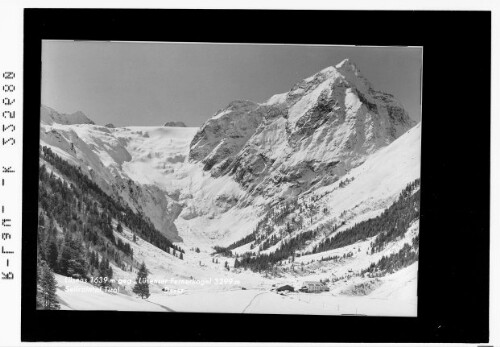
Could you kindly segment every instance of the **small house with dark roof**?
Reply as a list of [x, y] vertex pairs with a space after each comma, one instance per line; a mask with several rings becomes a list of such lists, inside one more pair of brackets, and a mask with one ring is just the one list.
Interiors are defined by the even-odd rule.
[[293, 287], [289, 285], [285, 285], [283, 286], [282, 286], [276, 289], [277, 292], [282, 292], [287, 291], [292, 292], [294, 291], [294, 287]]

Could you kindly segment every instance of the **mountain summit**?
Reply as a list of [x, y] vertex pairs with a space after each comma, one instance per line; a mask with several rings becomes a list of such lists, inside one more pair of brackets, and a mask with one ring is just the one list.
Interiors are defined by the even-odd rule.
[[277, 184], [281, 185], [280, 194], [299, 193], [308, 189], [313, 185], [324, 185], [336, 181], [352, 168], [362, 164], [368, 155], [389, 144], [416, 124], [396, 99], [390, 94], [374, 90], [371, 84], [361, 73], [354, 63], [346, 59], [336, 65], [328, 67], [294, 85], [289, 92], [272, 96], [267, 102], [259, 104], [248, 101], [234, 101], [226, 108], [219, 111], [206, 122], [195, 136], [191, 144], [190, 159], [204, 163], [204, 168], [214, 176], [231, 175], [245, 188], [256, 193], [275, 194]]
[[79, 111], [75, 112], [71, 114], [62, 114], [49, 107], [41, 105], [41, 122], [44, 124], [51, 125], [55, 123], [60, 124], [66, 125], [83, 124], [96, 124], [92, 120], [87, 117], [83, 112]]
[[184, 122], [180, 121], [169, 121], [164, 124], [165, 127], [186, 127], [186, 124]]

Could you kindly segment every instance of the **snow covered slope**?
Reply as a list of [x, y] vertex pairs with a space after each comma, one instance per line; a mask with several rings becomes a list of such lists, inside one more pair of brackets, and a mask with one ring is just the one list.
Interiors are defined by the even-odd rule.
[[[174, 172], [178, 166], [182, 164], [187, 156], [189, 143], [197, 128], [146, 127], [112, 128], [90, 124], [74, 124], [46, 123], [42, 118], [40, 137], [42, 146], [49, 146], [57, 154], [72, 164], [78, 166], [100, 186], [107, 193], [124, 200], [135, 210], [140, 211], [150, 218], [158, 230], [162, 232], [173, 241], [181, 241], [174, 222], [182, 208], [176, 200], [175, 191], [173, 198], [163, 189], [158, 187], [154, 178], [166, 171]], [[144, 176], [147, 172], [152, 174]]]
[[331, 315], [353, 314], [393, 316], [415, 316], [417, 307], [416, 290], [417, 266], [413, 265], [379, 280], [375, 289], [366, 295], [352, 295], [348, 289], [367, 280], [359, 278], [350, 278], [345, 282], [334, 284], [331, 292], [318, 294], [292, 293], [282, 296], [272, 291], [274, 285], [288, 283], [299, 289], [303, 280], [312, 280], [314, 276], [301, 277], [285, 276], [277, 279], [265, 278], [248, 271], [242, 272], [228, 271], [223, 267], [222, 260], [217, 264], [210, 261], [206, 254], [187, 250], [184, 262], [170, 254], [162, 251], [140, 238], [133, 241], [132, 231], [125, 227], [122, 233], [114, 232], [115, 236], [125, 242], [130, 243], [134, 251], [134, 259], [140, 263], [147, 262], [148, 266], [151, 296], [146, 299], [140, 299], [131, 291], [138, 271], [125, 271], [113, 265], [113, 290], [106, 291], [90, 284], [56, 274], [58, 300], [63, 310], [110, 310], [133, 311], [194, 312], [255, 313], [282, 314], [308, 314]]
[[126, 311], [162, 311], [166, 312], [173, 311], [166, 307], [126, 294], [104, 291], [88, 283], [80, 281], [76, 281], [71, 278], [59, 275], [56, 275], [57, 287], [57, 296], [62, 310], [87, 310]]

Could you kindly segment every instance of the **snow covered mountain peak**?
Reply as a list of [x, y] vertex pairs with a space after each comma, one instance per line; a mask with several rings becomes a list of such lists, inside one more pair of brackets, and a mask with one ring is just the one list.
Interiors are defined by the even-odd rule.
[[327, 67], [313, 75], [306, 78], [296, 83], [288, 92], [274, 95], [261, 105], [272, 105], [285, 104], [289, 107], [296, 102], [299, 98], [312, 92], [319, 87], [323, 89], [328, 86], [333, 87], [352, 87], [367, 94], [373, 90], [372, 86], [353, 62], [347, 58], [336, 65]]
[[368, 92], [371, 91], [372, 87], [371, 83], [364, 77], [359, 69], [353, 61], [346, 59], [340, 63], [335, 66], [337, 70], [344, 78], [347, 82], [356, 86], [356, 88], [364, 92]]
[[346, 70], [357, 71], [359, 74], [359, 70], [357, 67], [354, 62], [353, 62], [348, 58], [346, 58], [336, 65], [335, 66], [336, 69], [341, 70], [339, 69]]
[[[192, 161], [204, 163], [204, 169], [211, 172], [214, 177], [225, 175], [233, 176], [243, 187], [254, 194], [268, 193], [272, 195], [280, 183], [299, 193], [308, 189], [314, 184], [329, 184], [339, 179], [352, 168], [361, 164], [368, 155], [389, 144], [416, 124], [400, 104], [392, 95], [374, 90], [369, 82], [350, 59], [345, 59], [334, 67], [330, 66], [295, 84], [289, 92], [275, 95], [262, 104], [246, 101], [236, 101], [219, 111], [203, 125], [192, 141], [189, 157]], [[286, 195], [290, 190], [281, 188], [279, 191]]]
[[42, 123], [50, 125], [55, 123], [60, 124], [68, 125], [77, 124], [96, 124], [92, 120], [87, 117], [82, 111], [78, 111], [71, 114], [65, 114], [59, 113], [53, 109], [49, 107], [42, 105], [41, 108], [41, 121]]

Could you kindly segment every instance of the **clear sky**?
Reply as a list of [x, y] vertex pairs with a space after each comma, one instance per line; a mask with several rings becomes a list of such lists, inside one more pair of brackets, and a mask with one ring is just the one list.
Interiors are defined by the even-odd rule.
[[422, 61], [422, 49], [397, 47], [349, 47], [327, 46], [204, 44], [155, 43], [44, 41], [42, 47], [42, 104], [53, 108], [62, 113], [81, 111], [98, 124], [112, 123], [116, 126], [139, 125], [162, 125], [168, 121], [182, 121], [189, 126], [200, 126], [218, 110], [224, 108], [231, 101], [241, 99], [263, 102], [275, 94], [286, 92], [297, 82], [329, 66], [335, 65], [346, 58], [350, 58], [376, 89], [393, 94], [399, 99], [414, 120], [421, 120], [420, 97], [420, 80]]

